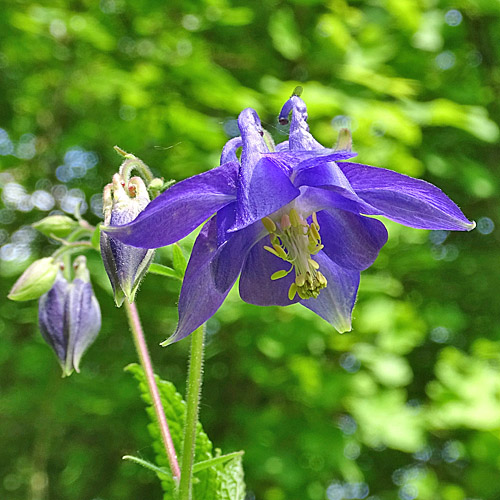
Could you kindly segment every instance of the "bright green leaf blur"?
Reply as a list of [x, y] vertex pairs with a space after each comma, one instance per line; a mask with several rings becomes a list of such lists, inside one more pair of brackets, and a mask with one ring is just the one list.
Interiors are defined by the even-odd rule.
[[[277, 143], [286, 138], [286, 130], [276, 122], [280, 107], [296, 86], [303, 85], [312, 133], [328, 148], [336, 143], [339, 129], [350, 126], [359, 161], [427, 179], [448, 194], [478, 226], [470, 233], [427, 232], [386, 223], [391, 237], [374, 265], [364, 272], [351, 333], [340, 335], [304, 307], [262, 308], [242, 304], [235, 289], [208, 325], [208, 342], [201, 412], [203, 426], [213, 443], [225, 452], [242, 449], [248, 497], [263, 500], [339, 500], [345, 498], [447, 500], [500, 499], [500, 395], [499, 238], [500, 8], [493, 0], [380, 1], [296, 0], [291, 2], [118, 0], [25, 2], [2, 2], [0, 20], [0, 371], [0, 498], [11, 500], [124, 499], [161, 498], [162, 488], [154, 474], [120, 457], [130, 454], [154, 462], [156, 451], [149, 442], [148, 420], [135, 383], [122, 367], [137, 360], [123, 312], [114, 307], [109, 283], [96, 252], [88, 253], [88, 265], [103, 314], [103, 329], [82, 363], [81, 374], [62, 381], [56, 359], [37, 331], [37, 301], [13, 303], [5, 295], [30, 262], [49, 256], [58, 246], [30, 226], [53, 212], [71, 216], [77, 206], [93, 226], [101, 220], [101, 191], [121, 163], [112, 146], [117, 145], [141, 158], [159, 178], [179, 180], [216, 166], [225, 140], [237, 134], [236, 117], [244, 107], [254, 107]], [[184, 388], [189, 339], [164, 349], [158, 346], [175, 328], [180, 281], [150, 273], [142, 283], [137, 300], [157, 373], [180, 389]], [[169, 248], [157, 251], [157, 263], [172, 269], [184, 268], [180, 253]], [[192, 235], [180, 244], [186, 258], [194, 241]]]

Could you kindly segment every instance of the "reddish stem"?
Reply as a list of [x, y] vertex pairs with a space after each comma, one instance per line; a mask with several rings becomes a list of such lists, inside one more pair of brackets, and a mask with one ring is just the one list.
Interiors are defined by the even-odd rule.
[[124, 302], [135, 344], [146, 378], [149, 390], [163, 442], [174, 480], [178, 483], [180, 476], [180, 471], [176, 453], [167, 422], [155, 378], [151, 361], [140, 320], [136, 305], [125, 300]]

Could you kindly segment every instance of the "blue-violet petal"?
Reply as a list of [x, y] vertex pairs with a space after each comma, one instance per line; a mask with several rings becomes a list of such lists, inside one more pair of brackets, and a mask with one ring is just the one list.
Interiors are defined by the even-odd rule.
[[438, 188], [428, 182], [385, 169], [342, 161], [339, 165], [359, 197], [373, 207], [364, 213], [382, 215], [401, 224], [416, 228], [427, 229], [456, 230], [470, 230], [475, 227], [475, 223], [468, 220], [456, 204]]
[[332, 325], [335, 329], [341, 333], [346, 332], [351, 330], [351, 316], [355, 301], [359, 284], [360, 275], [359, 271], [345, 269], [337, 265], [323, 252], [319, 252], [313, 259], [318, 262], [320, 270], [328, 282], [327, 287], [320, 292], [317, 298], [312, 298], [300, 301], [300, 303], [317, 314]]
[[141, 248], [157, 248], [171, 244], [183, 238], [217, 211], [236, 199], [236, 186], [239, 166], [239, 162], [228, 162], [218, 167], [180, 182], [163, 193], [149, 204], [132, 223], [117, 227], [106, 226], [102, 229], [124, 243]]

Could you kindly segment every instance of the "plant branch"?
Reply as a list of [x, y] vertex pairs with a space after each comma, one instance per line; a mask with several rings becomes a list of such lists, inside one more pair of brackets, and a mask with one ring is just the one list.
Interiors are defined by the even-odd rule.
[[191, 353], [188, 378], [186, 402], [187, 402], [185, 427], [183, 449], [181, 463], [181, 475], [179, 487], [179, 500], [191, 500], [192, 480], [196, 438], [202, 378], [204, 339], [205, 327], [203, 325], [191, 334]]
[[63, 243], [63, 245], [51, 255], [55, 259], [60, 257], [65, 254], [69, 254], [81, 251], [87, 249], [94, 249], [91, 243], [87, 241], [67, 242], [59, 238], [54, 238]]
[[124, 304], [133, 338], [147, 382], [157, 420], [172, 474], [175, 481], [178, 482], [180, 477], [180, 472], [175, 449], [171, 436], [155, 378], [151, 361], [141, 324], [136, 305], [125, 300]]
[[120, 167], [119, 172], [127, 184], [133, 170], [137, 170], [146, 182], [148, 184], [152, 181], [154, 177], [151, 171], [147, 165], [138, 158], [131, 154], [126, 153], [121, 150], [119, 150], [126, 154], [122, 156], [124, 156], [125, 160]]

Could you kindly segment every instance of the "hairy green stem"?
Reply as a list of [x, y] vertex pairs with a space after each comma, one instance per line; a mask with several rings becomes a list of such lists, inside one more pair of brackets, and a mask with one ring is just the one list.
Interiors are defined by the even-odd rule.
[[154, 177], [151, 171], [147, 165], [132, 154], [128, 154], [124, 157], [126, 158], [120, 167], [119, 172], [127, 184], [129, 180], [133, 170], [137, 170], [146, 182], [146, 185], [150, 183]]
[[62, 270], [64, 278], [69, 282], [73, 281], [72, 280], [71, 258], [69, 254], [64, 254], [62, 257], [62, 264], [63, 262]]
[[52, 258], [58, 258], [66, 254], [71, 254], [82, 250], [89, 249], [93, 249], [92, 244], [87, 241], [76, 241], [78, 242], [67, 243], [69, 242], [64, 243], [61, 247], [52, 254]]
[[186, 402], [187, 402], [185, 427], [181, 466], [181, 477], [179, 487], [179, 500], [191, 500], [192, 494], [192, 479], [196, 436], [202, 379], [204, 339], [205, 326], [203, 325], [196, 330], [191, 335], [191, 352], [187, 388]]
[[67, 243], [76, 242], [80, 238], [83, 236], [91, 236], [95, 228], [91, 229], [91, 227], [88, 228], [79, 226], [81, 227], [76, 228], [66, 239]]
[[147, 381], [148, 387], [159, 427], [172, 474], [175, 481], [178, 482], [180, 477], [180, 472], [175, 449], [171, 436], [155, 378], [151, 361], [136, 305], [125, 300], [124, 303], [136, 349]]

